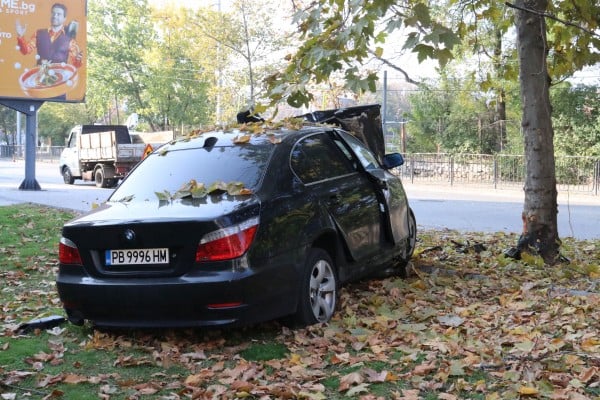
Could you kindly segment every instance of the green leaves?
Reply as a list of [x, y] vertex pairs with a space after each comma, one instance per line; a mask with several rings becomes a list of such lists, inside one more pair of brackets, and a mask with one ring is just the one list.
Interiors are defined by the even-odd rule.
[[362, 66], [368, 62], [370, 53], [379, 58], [383, 57], [383, 46], [374, 46], [375, 43], [384, 43], [394, 31], [407, 28], [407, 36], [404, 44], [399, 43], [398, 48], [410, 49], [416, 53], [420, 62], [430, 59], [438, 60], [441, 66], [446, 65], [453, 56], [451, 50], [458, 42], [457, 34], [433, 20], [429, 6], [421, 1], [413, 0], [400, 6], [399, 2], [387, 0], [339, 2], [341, 1], [319, 0], [296, 14], [295, 19], [301, 31], [303, 42], [294, 55], [290, 57], [288, 66], [280, 73], [268, 80], [271, 105], [275, 105], [284, 98], [293, 107], [308, 106], [313, 99], [312, 92], [318, 84], [328, 82], [341, 74], [344, 80], [342, 86], [358, 94], [369, 91], [375, 91], [377, 76], [374, 72], [364, 70]]

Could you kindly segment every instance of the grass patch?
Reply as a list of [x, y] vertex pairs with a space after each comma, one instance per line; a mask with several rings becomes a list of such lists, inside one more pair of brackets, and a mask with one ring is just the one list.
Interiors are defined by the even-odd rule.
[[[55, 290], [56, 252], [62, 224], [73, 217], [74, 213], [32, 205], [0, 207], [0, 365], [0, 392], [3, 398], [150, 399], [206, 398], [313, 398], [317, 399], [376, 398], [416, 398], [433, 400], [455, 398], [479, 400], [489, 398], [518, 399], [533, 391], [538, 398], [560, 397], [561, 391], [597, 398], [600, 375], [591, 373], [600, 361], [596, 328], [600, 325], [599, 242], [564, 239], [563, 252], [573, 262], [556, 267], [546, 267], [533, 256], [517, 261], [504, 258], [501, 251], [517, 243], [517, 235], [421, 231], [409, 278], [371, 279], [345, 286], [340, 295], [340, 309], [330, 324], [292, 330], [275, 322], [237, 329], [125, 330], [100, 331], [87, 324], [81, 327], [66, 324], [47, 330], [19, 333], [16, 328], [23, 322], [63, 312]], [[483, 244], [486, 250], [475, 250], [475, 243]]]
[[251, 361], [265, 361], [277, 359], [281, 359], [286, 358], [289, 352], [286, 346], [280, 343], [267, 342], [269, 343], [262, 343], [252, 344], [247, 348], [241, 351], [240, 354], [244, 359]]

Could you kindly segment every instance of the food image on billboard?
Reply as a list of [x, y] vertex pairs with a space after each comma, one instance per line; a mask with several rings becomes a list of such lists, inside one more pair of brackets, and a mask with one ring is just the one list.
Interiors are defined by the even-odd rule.
[[84, 102], [86, 86], [86, 49], [86, 0], [0, 0], [0, 98], [19, 99], [31, 99], [64, 102]]

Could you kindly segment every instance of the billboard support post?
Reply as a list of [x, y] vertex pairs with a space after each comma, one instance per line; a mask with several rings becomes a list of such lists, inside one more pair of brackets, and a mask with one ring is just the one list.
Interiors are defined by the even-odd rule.
[[30, 100], [0, 100], [0, 104], [13, 109], [26, 115], [25, 167], [25, 178], [19, 187], [19, 190], [42, 190], [35, 176], [36, 148], [36, 136], [37, 114], [38, 109], [43, 105], [44, 101]]

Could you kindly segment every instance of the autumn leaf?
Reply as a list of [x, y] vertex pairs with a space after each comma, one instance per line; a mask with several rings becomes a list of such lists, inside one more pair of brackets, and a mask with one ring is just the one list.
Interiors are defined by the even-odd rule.
[[249, 143], [251, 139], [251, 135], [247, 134], [243, 135], [239, 135], [234, 138], [233, 141], [234, 144], [244, 144]]
[[351, 388], [347, 391], [346, 396], [351, 397], [357, 395], [361, 393], [365, 393], [369, 392], [369, 384], [365, 383], [361, 383]]
[[63, 379], [64, 384], [65, 383], [72, 384], [76, 384], [83, 383], [88, 381], [88, 378], [84, 376], [73, 374], [66, 374]]
[[373, 369], [367, 368], [362, 371], [365, 375], [369, 383], [374, 383], [378, 382], [379, 383], [388, 381], [388, 374], [390, 374], [386, 371], [377, 372]]
[[269, 135], [269, 141], [273, 144], [280, 144], [282, 142], [282, 138], [279, 136], [273, 135]]
[[415, 375], [425, 375], [432, 371], [436, 370], [437, 366], [432, 363], [428, 363], [430, 364], [422, 364], [418, 365], [413, 369], [412, 373]]
[[464, 364], [461, 360], [452, 360], [450, 364], [449, 372], [450, 376], [463, 376], [465, 375]]
[[161, 201], [170, 201], [171, 199], [171, 195], [169, 191], [165, 190], [162, 192], [155, 192], [156, 195], [160, 202]]
[[201, 199], [206, 197], [208, 193], [208, 191], [205, 186], [204, 183], [200, 183], [190, 191], [191, 195], [193, 199]]
[[456, 315], [443, 315], [445, 316], [440, 316], [439, 315], [438, 320], [442, 325], [452, 327], [457, 327], [463, 324], [464, 320], [464, 319]]
[[341, 377], [340, 380], [340, 384], [338, 390], [341, 392], [349, 390], [352, 387], [364, 383], [364, 379], [362, 375], [358, 372], [353, 372], [348, 374]]
[[214, 182], [207, 188], [208, 194], [217, 194], [227, 192], [228, 186], [228, 184], [224, 182], [220, 181], [215, 181], [217, 182]]
[[228, 194], [233, 196], [242, 195], [248, 195], [253, 194], [251, 190], [246, 188], [242, 182], [231, 182], [227, 184], [227, 188], [226, 190]]
[[521, 395], [526, 395], [524, 396], [531, 395], [537, 395], [539, 392], [536, 388], [528, 386], [522, 386], [518, 389], [518, 393]]
[[124, 197], [117, 200], [115, 201], [123, 203], [127, 203], [133, 200], [135, 196], [136, 195], [127, 195], [129, 196], [124, 196]]

